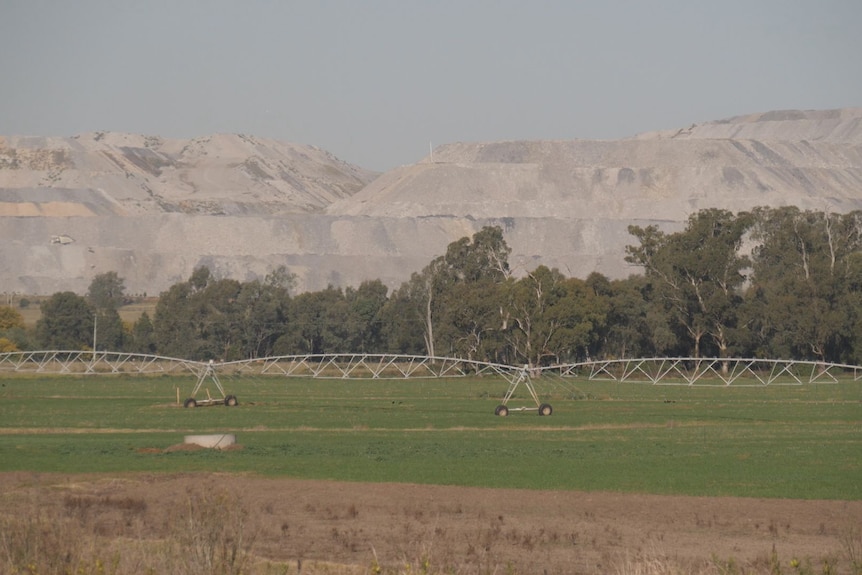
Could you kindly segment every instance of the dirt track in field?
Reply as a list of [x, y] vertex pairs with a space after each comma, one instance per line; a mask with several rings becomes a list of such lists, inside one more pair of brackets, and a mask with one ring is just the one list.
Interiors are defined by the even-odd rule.
[[1, 473], [2, 513], [21, 518], [29, 514], [69, 519], [84, 533], [113, 538], [164, 539], [175, 534], [190, 501], [211, 505], [229, 504], [232, 510], [242, 510], [244, 532], [254, 538], [249, 551], [257, 558], [284, 562], [294, 574], [301, 565], [303, 573], [366, 573], [375, 562], [396, 570], [409, 563], [418, 569], [426, 558], [432, 568], [455, 573], [582, 573], [635, 572], [625, 566], [638, 561], [663, 561], [691, 567], [689, 572], [711, 572], [703, 565], [730, 560], [752, 572], [769, 572], [770, 557], [778, 557], [787, 573], [791, 559], [810, 558], [818, 571], [824, 557], [837, 564], [838, 572], [849, 572], [847, 540], [853, 534], [857, 545], [862, 524], [862, 502], [715, 498], [470, 488], [405, 484], [363, 484], [256, 477], [251, 475], [191, 474], [58, 475], [25, 473]]

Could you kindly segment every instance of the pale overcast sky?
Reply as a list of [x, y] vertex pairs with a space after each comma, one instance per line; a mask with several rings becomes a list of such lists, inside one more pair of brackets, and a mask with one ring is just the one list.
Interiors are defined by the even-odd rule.
[[318, 146], [349, 162], [380, 171], [419, 161], [428, 154], [429, 143], [531, 139], [617, 138], [738, 115], [780, 109], [819, 109], [862, 106], [862, 0], [491, 1], [487, 0], [294, 0], [0, 0], [0, 135], [70, 135], [99, 129], [187, 139], [217, 133], [241, 133]]

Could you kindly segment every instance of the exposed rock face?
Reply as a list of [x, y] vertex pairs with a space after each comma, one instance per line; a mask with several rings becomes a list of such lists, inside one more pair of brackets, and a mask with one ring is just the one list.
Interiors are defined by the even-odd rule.
[[803, 209], [845, 212], [862, 208], [862, 109], [805, 112], [790, 111], [740, 117], [674, 131], [654, 133], [616, 141], [594, 141], [458, 143], [441, 146], [427, 162], [387, 172], [354, 196], [336, 202], [326, 210], [330, 214], [399, 219], [428, 217], [461, 218], [480, 224], [496, 221], [504, 222], [507, 242], [513, 248], [512, 263], [523, 271], [542, 263], [583, 278], [594, 270], [619, 278], [637, 271], [624, 263], [625, 246], [635, 240], [626, 232], [629, 224], [658, 224], [669, 231], [681, 227], [689, 215], [705, 208], [722, 208], [737, 212], [759, 206], [795, 205]]
[[758, 206], [796, 205], [800, 208], [844, 212], [862, 208], [862, 108], [824, 111], [782, 111], [742, 117], [614, 141], [454, 143], [436, 149], [432, 158], [378, 176], [347, 164], [318, 149], [242, 136], [216, 136], [188, 141], [173, 141], [120, 134], [90, 134], [72, 138], [0, 138], [0, 292], [50, 293], [65, 288], [83, 293], [95, 274], [113, 270], [125, 278], [129, 293], [156, 293], [188, 277], [195, 266], [207, 265], [218, 274], [244, 280], [261, 276], [282, 264], [298, 275], [300, 291], [350, 285], [378, 277], [393, 288], [445, 250], [448, 243], [490, 225], [500, 225], [513, 252], [511, 262], [517, 273], [531, 270], [540, 264], [557, 267], [567, 275], [584, 277], [594, 269], [615, 278], [638, 272], [623, 261], [625, 245], [633, 243], [626, 226], [656, 223], [668, 230], [678, 229], [692, 212], [714, 206], [736, 212]]
[[219, 135], [191, 140], [171, 140], [127, 134], [97, 132], [68, 138], [0, 137], [0, 291], [40, 294], [69, 289], [83, 294], [95, 274], [116, 270], [125, 280], [130, 293], [158, 293], [175, 282], [187, 279], [194, 267], [207, 264], [220, 274], [248, 278], [292, 262], [285, 258], [298, 243], [313, 251], [314, 238], [297, 238], [283, 222], [296, 221], [306, 225], [308, 215], [318, 213], [334, 201], [357, 192], [378, 174], [346, 163], [317, 148], [240, 135]]
[[98, 132], [67, 138], [0, 137], [0, 216], [130, 216], [160, 213], [224, 215], [275, 215], [318, 211], [338, 199], [355, 193], [377, 175], [340, 161], [321, 149], [241, 135], [219, 135], [191, 140], [171, 140], [127, 134]]

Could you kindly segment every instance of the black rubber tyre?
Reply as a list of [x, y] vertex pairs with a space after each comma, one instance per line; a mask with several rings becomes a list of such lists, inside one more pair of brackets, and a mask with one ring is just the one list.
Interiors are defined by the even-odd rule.
[[197, 407], [197, 403], [195, 399], [193, 398], [189, 398], [187, 399], [186, 399], [183, 405], [186, 408], [193, 408]]
[[553, 409], [551, 405], [549, 404], [542, 404], [539, 408], [539, 415], [542, 416], [549, 416], [553, 413]]
[[496, 407], [495, 411], [495, 415], [502, 417], [506, 417], [507, 416], [509, 412], [508, 408], [504, 405], [500, 405]]
[[231, 395], [227, 395], [224, 400], [224, 404], [229, 407], [232, 407], [238, 405], [238, 401], [236, 397], [237, 396]]

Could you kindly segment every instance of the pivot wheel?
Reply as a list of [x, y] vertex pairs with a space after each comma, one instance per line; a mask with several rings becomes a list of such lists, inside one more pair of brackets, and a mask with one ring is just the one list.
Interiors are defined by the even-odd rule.
[[544, 404], [540, 405], [538, 412], [540, 416], [549, 416], [553, 413], [553, 409], [551, 405], [546, 403], [547, 404]]
[[502, 417], [504, 417], [508, 415], [509, 411], [506, 405], [500, 405], [496, 407], [495, 411], [495, 415]]
[[236, 396], [234, 395], [227, 395], [224, 400], [224, 404], [229, 407], [232, 407], [238, 405], [238, 401]]
[[197, 406], [197, 401], [193, 398], [190, 398], [186, 399], [183, 405], [186, 408], [193, 408]]

